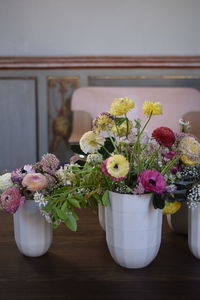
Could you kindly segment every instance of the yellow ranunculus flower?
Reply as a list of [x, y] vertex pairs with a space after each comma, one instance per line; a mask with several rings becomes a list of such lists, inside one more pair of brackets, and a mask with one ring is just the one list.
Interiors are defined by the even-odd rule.
[[166, 202], [165, 206], [163, 210], [163, 214], [173, 214], [177, 212], [180, 208], [181, 207], [181, 203], [177, 201], [173, 201], [175, 202]]
[[180, 158], [181, 161], [186, 165], [190, 166], [194, 165], [198, 163], [198, 161], [194, 161], [190, 159], [185, 155], [181, 155]]
[[162, 114], [162, 106], [159, 102], [145, 101], [144, 101], [142, 109], [143, 109], [143, 113], [146, 115], [151, 115], [149, 114], [156, 115]]
[[113, 126], [111, 130], [114, 134], [120, 137], [127, 136], [125, 135], [129, 134], [131, 129], [132, 129], [133, 125], [131, 121], [128, 121], [128, 125], [127, 127], [127, 123], [125, 120], [121, 125], [116, 127], [117, 126]]
[[181, 158], [182, 162], [186, 164], [187, 165], [193, 165], [197, 163], [200, 159], [200, 144], [194, 137], [190, 136], [186, 136], [182, 138], [178, 146], [179, 149], [182, 155]]
[[124, 98], [115, 98], [112, 104], [111, 103], [111, 108], [110, 113], [114, 116], [120, 116], [125, 114], [133, 108], [134, 108], [134, 101], [131, 99], [127, 97], [122, 97]]
[[129, 163], [126, 158], [123, 155], [117, 154], [108, 158], [106, 166], [108, 173], [113, 177], [117, 179], [126, 177], [129, 171]]

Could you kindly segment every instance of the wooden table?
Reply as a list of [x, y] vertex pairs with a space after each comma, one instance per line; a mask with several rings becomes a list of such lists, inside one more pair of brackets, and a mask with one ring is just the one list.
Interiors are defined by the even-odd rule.
[[74, 233], [62, 226], [54, 231], [54, 236], [53, 243], [48, 253], [41, 257], [37, 258], [28, 258], [19, 253], [13, 237], [13, 231], [12, 216], [0, 212], [0, 300], [23, 300], [36, 299], [47, 300], [57, 300], [90, 299], [94, 300], [99, 299], [127, 300], [150, 299], [154, 300], [173, 299], [192, 299], [200, 300], [200, 262], [192, 256], [187, 245], [187, 237], [182, 235], [177, 235], [170, 231], [165, 221], [163, 232], [162, 242], [160, 250], [155, 260], [147, 268], [135, 270], [123, 268], [117, 265], [113, 260], [108, 251], [105, 239], [105, 232], [100, 228], [97, 216], [87, 209], [79, 213], [80, 217], [78, 232]]

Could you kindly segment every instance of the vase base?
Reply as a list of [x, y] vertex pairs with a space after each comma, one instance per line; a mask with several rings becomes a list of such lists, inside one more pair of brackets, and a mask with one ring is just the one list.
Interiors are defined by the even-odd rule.
[[126, 249], [114, 247], [112, 245], [108, 245], [109, 250], [111, 255], [116, 263], [123, 267], [127, 268], [136, 269], [143, 268], [147, 266], [153, 261], [156, 256], [158, 252], [160, 247], [160, 243], [150, 248], [140, 249]]

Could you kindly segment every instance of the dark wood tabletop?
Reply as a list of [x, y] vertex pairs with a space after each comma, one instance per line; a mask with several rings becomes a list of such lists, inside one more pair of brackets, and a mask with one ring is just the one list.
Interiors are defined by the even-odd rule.
[[138, 300], [176, 299], [200, 300], [200, 261], [195, 258], [190, 252], [187, 242], [187, 236], [173, 233], [168, 227], [165, 219], [163, 229], [162, 242], [159, 253], [153, 262], [145, 268], [141, 269], [130, 269], [122, 268], [114, 262], [108, 251], [105, 238], [105, 233], [101, 228], [98, 222], [98, 218], [90, 209], [85, 209], [79, 213], [80, 218], [78, 230], [75, 234], [62, 225], [58, 228], [54, 230], [54, 236], [52, 245], [47, 254], [37, 258], [32, 258], [26, 257], [19, 252], [14, 242], [12, 216], [0, 212], [0, 300], [24, 300], [41, 300], [58, 300], [88, 299]]

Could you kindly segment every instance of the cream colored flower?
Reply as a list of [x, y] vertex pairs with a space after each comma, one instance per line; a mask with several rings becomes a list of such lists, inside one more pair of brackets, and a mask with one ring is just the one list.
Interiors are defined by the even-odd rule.
[[112, 104], [111, 105], [111, 109], [110, 113], [114, 116], [120, 116], [125, 114], [133, 108], [134, 108], [134, 101], [131, 99], [127, 97], [122, 97], [124, 98], [115, 98]]
[[186, 136], [182, 138], [178, 146], [178, 148], [182, 154], [181, 159], [186, 165], [192, 165], [198, 163], [198, 162], [200, 159], [200, 144], [194, 137], [190, 136]]
[[95, 133], [92, 131], [88, 131], [81, 137], [80, 142], [80, 147], [83, 152], [87, 154], [88, 153], [94, 153], [98, 151], [104, 144], [105, 142], [105, 138], [100, 135]]
[[7, 189], [8, 188], [13, 186], [13, 183], [11, 179], [11, 173], [6, 173], [0, 176], [0, 191], [3, 191]]
[[142, 109], [143, 109], [143, 113], [148, 116], [152, 114], [153, 115], [158, 115], [162, 114], [162, 106], [159, 102], [145, 101], [144, 101]]

